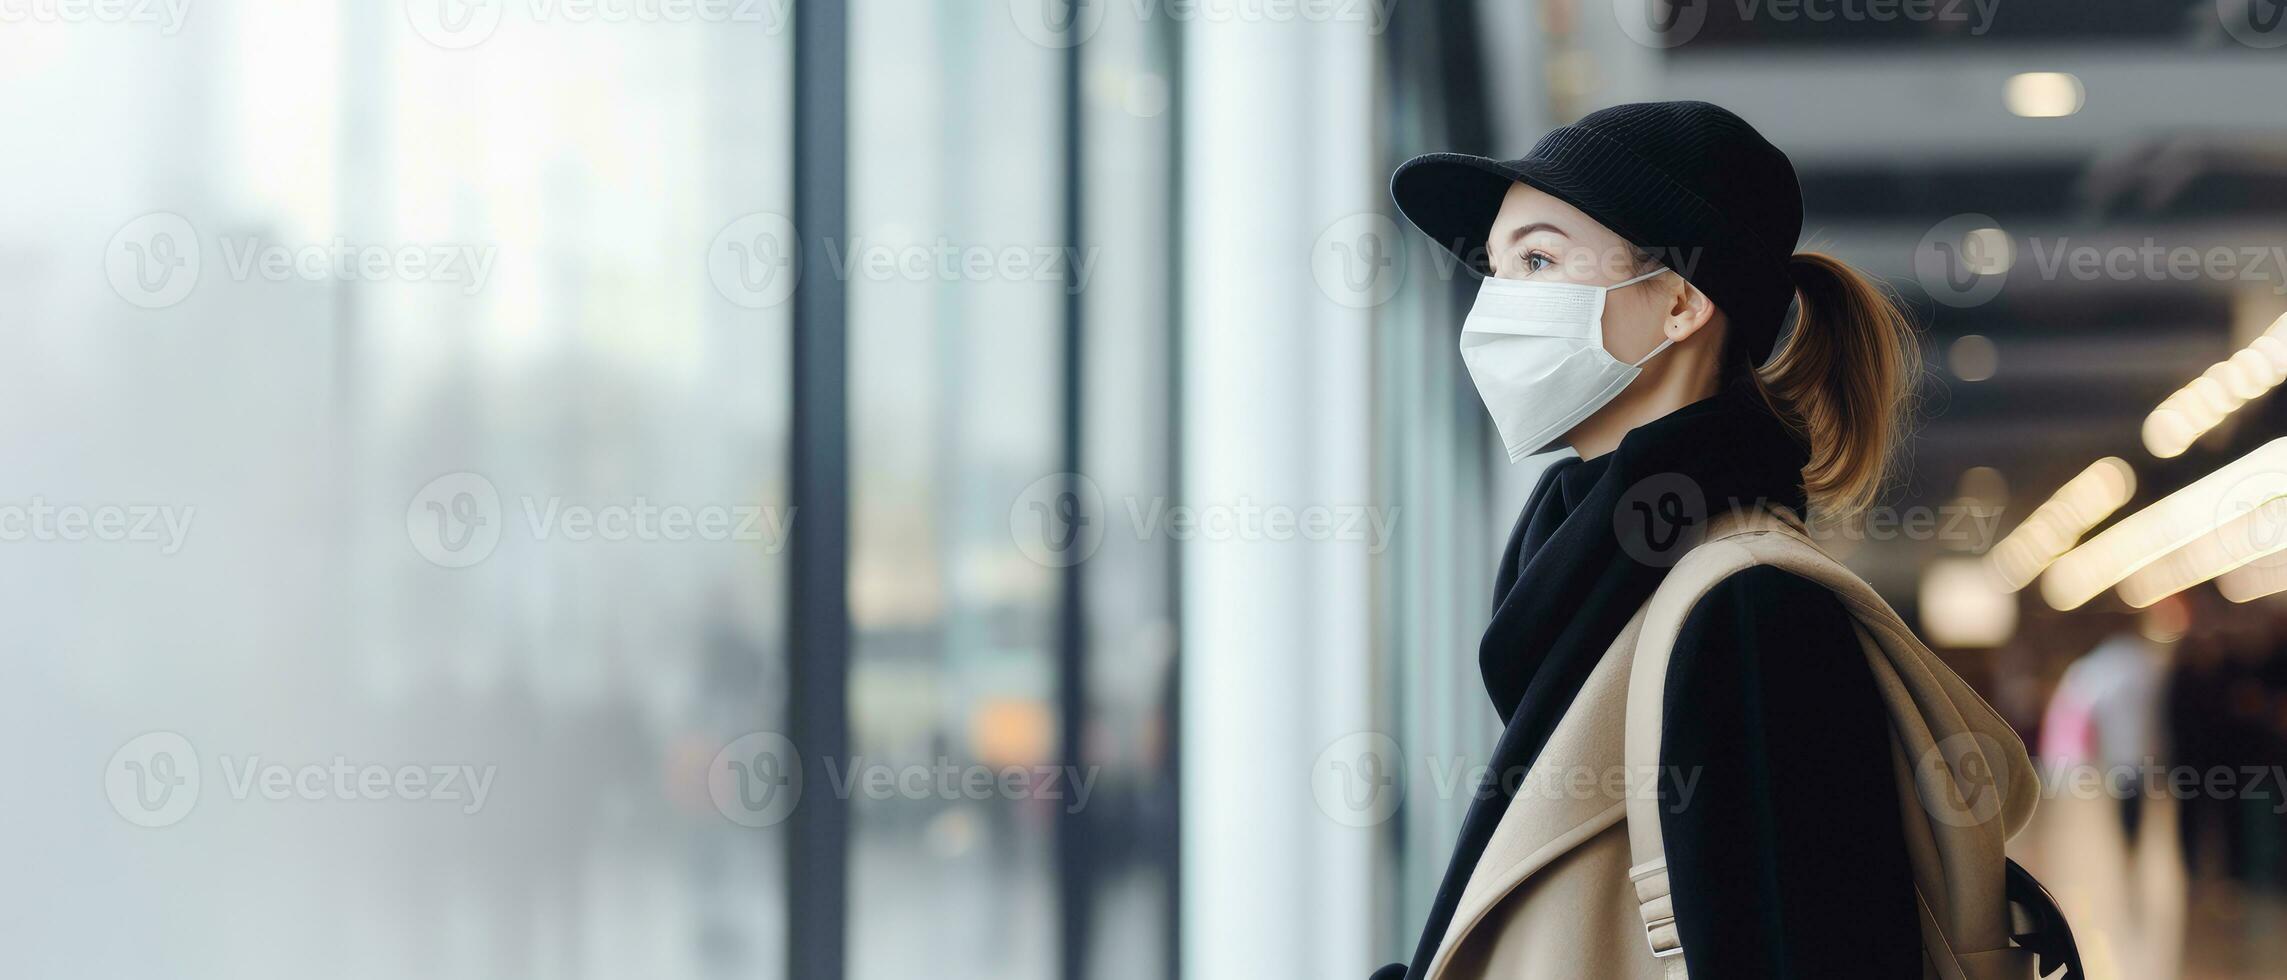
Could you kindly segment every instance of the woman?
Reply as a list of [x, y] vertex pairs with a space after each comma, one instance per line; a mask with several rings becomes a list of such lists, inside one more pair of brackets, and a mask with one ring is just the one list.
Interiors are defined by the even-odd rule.
[[[1627, 831], [1587, 826], [1517, 854], [1511, 828], [1531, 817], [1518, 790], [1540, 758], [1567, 713], [1618, 712], [1605, 680], [1591, 705], [1582, 688], [1707, 522], [1736, 507], [1844, 521], [1876, 497], [1916, 380], [1918, 346], [1910, 322], [1875, 284], [1831, 256], [1794, 252], [1803, 212], [1791, 162], [1735, 114], [1701, 102], [1614, 106], [1550, 134], [1520, 161], [1433, 153], [1399, 168], [1392, 192], [1408, 219], [1487, 278], [1461, 334], [1461, 354], [1513, 461], [1558, 442], [1570, 451], [1547, 469], [1514, 529], [1497, 573], [1495, 611], [1478, 652], [1484, 680], [1504, 725], [1487, 783], [1472, 806], [1410, 967], [1390, 966], [1376, 977], [1675, 976], [1640, 921], [1629, 938], [1601, 910], [1638, 900], [1621, 884], [1566, 874], [1567, 863], [1626, 861]], [[1664, 943], [1694, 978], [1922, 978], [1924, 941], [1885, 704], [1844, 603], [1827, 587], [1767, 564], [1729, 575], [1692, 605], [1669, 655], [1659, 790], [1674, 935]], [[1486, 879], [1535, 861], [1531, 880], [1486, 886]], [[1799, 315], [1787, 343], [1779, 345], [1782, 321], [1799, 298]]]

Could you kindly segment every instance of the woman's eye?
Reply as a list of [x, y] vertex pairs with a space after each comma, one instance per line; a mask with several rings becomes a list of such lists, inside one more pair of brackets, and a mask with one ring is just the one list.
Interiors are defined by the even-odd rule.
[[1554, 259], [1542, 252], [1528, 252], [1523, 259], [1524, 269], [1528, 275], [1554, 264]]

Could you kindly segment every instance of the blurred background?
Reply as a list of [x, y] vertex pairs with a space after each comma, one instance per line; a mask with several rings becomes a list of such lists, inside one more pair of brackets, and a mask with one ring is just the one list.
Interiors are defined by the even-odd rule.
[[[1806, 239], [1892, 282], [1929, 328], [1921, 431], [1884, 506], [1829, 541], [2015, 723], [2054, 773], [2132, 771], [2089, 790], [2055, 786], [2015, 851], [2061, 898], [2098, 978], [2276, 976], [2286, 954], [2287, 669], [2281, 515], [2287, 325], [2287, 105], [2277, 97], [2287, 32], [2276, 0], [1197, 0], [304, 0], [0, 2], [0, 474], [0, 725], [14, 777], [0, 781], [0, 973], [31, 977], [1357, 978], [1410, 952], [1497, 725], [1474, 666], [1497, 553], [1536, 473], [1504, 462], [1453, 347], [1475, 283], [1393, 217], [1385, 180], [1406, 156], [1445, 148], [1516, 157], [1546, 130], [1612, 102], [1698, 97], [1735, 109], [1792, 156], [1805, 184]], [[2132, 576], [2139, 540], [2193, 544]]]

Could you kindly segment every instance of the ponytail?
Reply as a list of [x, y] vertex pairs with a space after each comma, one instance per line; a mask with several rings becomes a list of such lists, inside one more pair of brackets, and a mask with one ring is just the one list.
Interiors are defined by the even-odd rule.
[[1881, 492], [1890, 460], [1904, 442], [1904, 427], [1914, 410], [1913, 397], [1920, 370], [1920, 345], [1911, 319], [1884, 287], [1833, 256], [1807, 251], [1791, 257], [1788, 270], [1798, 295], [1798, 311], [1790, 339], [1754, 375], [1770, 407], [1808, 440], [1811, 458], [1802, 473], [1813, 514], [1821, 521], [1844, 521], [1866, 509]]

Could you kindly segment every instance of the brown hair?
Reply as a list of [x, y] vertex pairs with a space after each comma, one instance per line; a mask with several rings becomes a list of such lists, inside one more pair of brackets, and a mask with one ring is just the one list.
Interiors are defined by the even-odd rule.
[[1845, 521], [1863, 511], [1879, 496], [1891, 461], [1905, 441], [1907, 422], [1912, 418], [1922, 359], [1914, 322], [1884, 285], [1828, 254], [1801, 251], [1790, 258], [1789, 273], [1799, 300], [1794, 329], [1769, 361], [1754, 371], [1757, 387], [1774, 410], [1808, 441], [1811, 457], [1803, 472], [1804, 486], [1814, 515], [1820, 521]]

